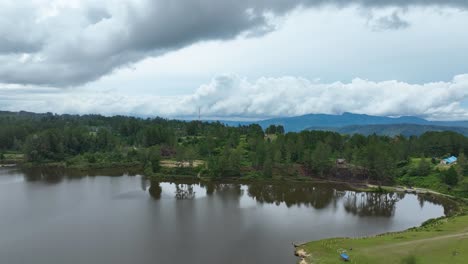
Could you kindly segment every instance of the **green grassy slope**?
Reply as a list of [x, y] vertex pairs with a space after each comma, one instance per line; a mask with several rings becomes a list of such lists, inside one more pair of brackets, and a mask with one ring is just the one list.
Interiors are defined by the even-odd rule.
[[337, 252], [341, 249], [345, 249], [351, 257], [350, 263], [416, 263], [433, 264], [449, 263], [453, 264], [462, 263], [468, 263], [468, 216], [459, 216], [432, 221], [420, 227], [401, 232], [385, 234], [373, 237], [361, 238], [336, 238], [316, 241], [305, 244], [299, 247], [304, 250], [311, 256], [305, 258], [306, 263], [342, 263]]

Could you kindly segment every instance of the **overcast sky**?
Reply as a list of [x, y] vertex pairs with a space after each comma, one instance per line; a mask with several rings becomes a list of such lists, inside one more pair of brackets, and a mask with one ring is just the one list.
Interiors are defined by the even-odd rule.
[[242, 0], [230, 1], [206, 0], [1, 0], [0, 5], [0, 110], [66, 113], [90, 113], [193, 118], [200, 106], [203, 118], [250, 119], [318, 113], [338, 114], [348, 112], [393, 116], [412, 115], [441, 120], [468, 119], [468, 0]]

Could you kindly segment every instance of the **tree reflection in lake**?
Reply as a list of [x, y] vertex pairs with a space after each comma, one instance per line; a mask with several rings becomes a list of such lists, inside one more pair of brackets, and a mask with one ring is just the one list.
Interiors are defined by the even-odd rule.
[[449, 215], [453, 212], [457, 211], [459, 208], [457, 203], [452, 200], [445, 197], [428, 193], [426, 194], [419, 194], [417, 197], [418, 200], [421, 208], [423, 208], [426, 202], [428, 202], [432, 204], [439, 205], [443, 206], [445, 215]]
[[[396, 202], [404, 198], [405, 193], [390, 193], [386, 194], [374, 193], [358, 193], [350, 191], [346, 191], [342, 186], [322, 184], [303, 184], [289, 183], [275, 184], [253, 183], [246, 186], [246, 194], [257, 202], [279, 205], [283, 203], [288, 207], [303, 205], [317, 209], [323, 209], [328, 207], [337, 208], [342, 204], [345, 211], [352, 214], [360, 216], [379, 216], [390, 217], [394, 215]], [[217, 198], [226, 201], [238, 201], [243, 194], [244, 196], [242, 185], [229, 183], [194, 183], [173, 183], [175, 187], [174, 196], [177, 200], [190, 200], [196, 198], [196, 193], [194, 189], [195, 184], [205, 189], [207, 196], [216, 195]], [[162, 191], [160, 183], [155, 181], [151, 183], [149, 190], [151, 196], [156, 199], [160, 199]]]
[[394, 215], [396, 202], [404, 198], [404, 193], [400, 194], [392, 193], [387, 193], [383, 194], [379, 193], [368, 193], [346, 192], [344, 199], [344, 207], [346, 211], [355, 215], [362, 216], [381, 216], [390, 217]]
[[[209, 183], [204, 186], [206, 190], [206, 195], [209, 196], [213, 195], [215, 191], [215, 184], [211, 183]], [[202, 185], [203, 187], [203, 184]]]
[[26, 168], [21, 171], [24, 173], [25, 181], [34, 182], [39, 181], [44, 182], [48, 184], [55, 184], [60, 183], [63, 179], [65, 177], [66, 173], [65, 169], [61, 168], [53, 168], [45, 167], [43, 168]]
[[45, 167], [23, 168], [16, 168], [23, 174], [26, 181], [35, 182], [43, 182], [49, 184], [55, 184], [59, 183], [64, 179], [80, 179], [86, 177], [106, 176], [115, 177], [119, 177], [127, 175], [130, 176], [136, 176], [138, 172], [136, 168], [134, 169], [130, 168], [128, 169], [116, 168], [96, 169], [92, 169], [84, 171], [77, 169], [72, 169], [60, 167], [49, 167]]
[[242, 193], [241, 185], [237, 184], [236, 184], [235, 184], [215, 183], [217, 184], [213, 184], [214, 191], [221, 199], [226, 200], [237, 200], [241, 197]]
[[301, 205], [310, 206], [316, 209], [321, 209], [327, 207], [332, 201], [335, 206], [337, 199], [342, 195], [341, 192], [327, 186], [320, 186], [320, 188], [314, 185], [306, 184], [272, 184], [257, 183], [248, 185], [248, 195], [260, 203], [273, 203], [278, 205], [284, 202], [288, 208], [294, 205]]
[[193, 185], [191, 184], [175, 184], [175, 189], [176, 187], [175, 194], [175, 198], [179, 200], [190, 200], [195, 198], [196, 192], [194, 192]]
[[156, 181], [151, 181], [150, 186], [148, 190], [151, 197], [157, 200], [159, 200], [161, 197], [162, 189], [160, 185], [160, 182]]
[[147, 185], [148, 183], [148, 179], [145, 177], [141, 177], [141, 181], [140, 179], [141, 185], [141, 189], [144, 191], [146, 191], [148, 187]]

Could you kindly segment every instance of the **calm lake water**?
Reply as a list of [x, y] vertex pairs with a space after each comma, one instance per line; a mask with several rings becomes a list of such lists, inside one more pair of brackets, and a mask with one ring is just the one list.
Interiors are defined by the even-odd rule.
[[205, 184], [185, 182], [176, 183], [144, 181], [141, 176], [101, 171], [92, 176], [85, 176], [70, 171], [47, 169], [21, 170], [17, 168], [0, 168], [0, 263], [14, 264], [93, 263], [133, 264], [148, 263], [296, 263], [291, 242], [300, 242], [338, 236], [361, 236], [400, 230], [419, 225], [425, 220], [444, 215], [444, 206], [435, 199], [428, 200], [415, 195], [358, 193], [349, 191], [338, 185], [324, 184], [256, 184], [244, 185], [223, 183]]

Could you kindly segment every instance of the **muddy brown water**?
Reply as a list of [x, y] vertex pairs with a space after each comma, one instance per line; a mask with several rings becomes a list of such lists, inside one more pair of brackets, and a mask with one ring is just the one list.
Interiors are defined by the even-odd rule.
[[74, 264], [109, 263], [118, 264], [163, 263], [296, 263], [291, 243], [341, 236], [362, 236], [400, 230], [419, 225], [425, 220], [444, 215], [444, 204], [434, 198], [429, 199], [411, 194], [381, 194], [353, 192], [340, 185], [329, 184], [255, 183], [251, 184], [179, 182], [149, 182], [141, 176], [109, 170], [83, 174], [79, 172], [56, 169], [38, 169], [0, 168], [0, 263], [17, 264], [31, 263], [40, 264], [63, 263]]

